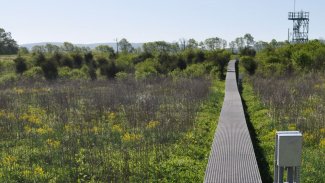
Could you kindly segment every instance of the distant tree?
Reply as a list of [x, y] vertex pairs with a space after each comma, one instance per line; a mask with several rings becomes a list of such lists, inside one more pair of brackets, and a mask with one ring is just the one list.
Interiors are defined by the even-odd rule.
[[257, 52], [261, 51], [266, 48], [268, 47], [268, 43], [263, 41], [259, 41], [255, 43], [254, 47]]
[[107, 45], [100, 45], [95, 48], [95, 52], [103, 53], [105, 54], [109, 54], [107, 55], [111, 58], [114, 58], [115, 56], [115, 52], [113, 48]]
[[61, 65], [61, 60], [63, 56], [64, 55], [60, 52], [54, 52], [52, 56], [51, 56], [53, 60], [54, 60], [59, 64], [57, 65]]
[[254, 48], [252, 47], [244, 47], [244, 48], [240, 50], [240, 55], [245, 56], [250, 56], [254, 57], [256, 54], [256, 52]]
[[272, 39], [270, 43], [269, 44], [271, 47], [276, 48], [280, 45], [278, 43], [277, 40], [273, 39]]
[[46, 52], [52, 54], [60, 52], [60, 47], [56, 45], [50, 44], [46, 44], [45, 46]]
[[244, 46], [248, 47], [252, 47], [255, 43], [254, 38], [251, 34], [247, 33], [248, 34], [245, 34], [243, 38], [244, 40], [246, 45]]
[[151, 53], [147, 52], [143, 52], [137, 55], [137, 56], [132, 59], [132, 62], [135, 64], [137, 64], [144, 61], [149, 58], [153, 58], [154, 57]]
[[157, 42], [152, 42], [144, 43], [142, 47], [144, 52], [146, 53], [153, 54], [157, 55], [162, 54], [173, 52], [178, 49], [176, 44], [171, 44], [164, 41], [155, 41]]
[[179, 56], [177, 63], [177, 67], [182, 70], [186, 69], [187, 65], [185, 61], [180, 57]]
[[218, 51], [212, 51], [208, 52], [207, 56], [207, 60], [211, 61], [217, 66], [218, 72], [218, 78], [221, 80], [225, 79], [225, 73], [227, 64], [230, 59], [230, 57], [231, 53], [225, 50], [220, 50]]
[[185, 50], [187, 46], [187, 42], [188, 43], [186, 39], [182, 38], [180, 39], [179, 40], [180, 49], [182, 50]]
[[114, 61], [109, 61], [104, 64], [100, 66], [100, 70], [101, 74], [106, 76], [109, 79], [114, 78], [119, 71]]
[[34, 57], [33, 57], [35, 65], [37, 66], [41, 66], [42, 64], [46, 62], [46, 58], [43, 52], [38, 53], [34, 54]]
[[44, 77], [48, 80], [55, 80], [58, 76], [58, 71], [57, 66], [55, 62], [56, 61], [50, 60], [46, 61], [44, 64], [43, 63], [41, 67], [43, 71], [44, 75]]
[[75, 47], [72, 43], [66, 42], [64, 42], [62, 48], [63, 51], [67, 52], [71, 52], [75, 51]]
[[82, 55], [78, 53], [74, 53], [73, 55], [72, 53], [73, 65], [75, 68], [81, 68], [82, 67], [83, 61], [84, 59]]
[[93, 63], [93, 56], [92, 52], [89, 52], [84, 55], [84, 56], [86, 64], [90, 64]]
[[76, 52], [80, 54], [84, 54], [89, 52], [92, 50], [88, 47], [83, 47], [85, 46], [81, 47], [74, 46], [74, 52]]
[[224, 50], [227, 46], [227, 41], [223, 39], [221, 40], [222, 46], [222, 47]]
[[205, 40], [204, 43], [206, 45], [207, 49], [212, 50], [220, 49], [221, 47], [221, 42], [219, 41], [222, 41], [218, 38], [209, 38]]
[[91, 79], [92, 80], [96, 80], [97, 78], [96, 68], [95, 67], [91, 65], [90, 67], [89, 65], [89, 68], [88, 73]]
[[33, 55], [41, 54], [45, 54], [46, 53], [46, 49], [45, 46], [37, 45], [32, 47], [32, 51], [31, 51]]
[[313, 61], [311, 57], [311, 53], [308, 52], [304, 50], [300, 50], [298, 51], [294, 53], [293, 52], [292, 58], [293, 60], [295, 65], [299, 68], [303, 70], [305, 69], [306, 70], [311, 68], [312, 64]]
[[201, 50], [196, 50], [195, 53], [194, 62], [196, 63], [200, 63], [204, 61], [205, 61], [206, 57], [204, 52]]
[[206, 46], [202, 40], [200, 43], [199, 41], [199, 48], [202, 50], [206, 50], [207, 49]]
[[19, 47], [18, 54], [19, 55], [24, 55], [29, 54], [29, 50], [25, 47]]
[[187, 43], [187, 48], [190, 49], [197, 49], [199, 45], [199, 43], [194, 39], [189, 39]]
[[221, 39], [221, 38], [216, 37], [214, 38], [209, 38], [204, 41], [204, 45], [205, 44], [207, 49], [212, 50], [221, 49], [225, 48], [227, 44], [226, 40]]
[[248, 56], [244, 56], [240, 58], [240, 61], [247, 72], [251, 75], [253, 75], [255, 72], [257, 68], [257, 63], [254, 59], [253, 57]]
[[230, 47], [232, 53], [236, 52], [235, 51], [236, 46], [236, 42], [235, 41], [231, 41], [229, 44], [229, 48]]
[[173, 54], [180, 52], [180, 47], [178, 43], [176, 42], [174, 43], [170, 43], [170, 53]]
[[64, 54], [60, 60], [60, 62], [59, 62], [61, 66], [65, 66], [71, 68], [73, 68], [73, 64], [74, 66], [73, 62], [74, 62], [72, 57], [68, 54]]
[[26, 60], [22, 57], [18, 56], [20, 57], [18, 57], [15, 59], [14, 60], [16, 69], [16, 73], [20, 74], [24, 73], [27, 69], [27, 67]]
[[236, 47], [236, 49], [240, 51], [242, 49], [245, 47], [245, 41], [243, 37], [239, 37], [235, 39]]
[[100, 45], [96, 47], [95, 50], [95, 51], [109, 53], [110, 54], [114, 54], [114, 50], [111, 46], [105, 45]]
[[127, 39], [124, 38], [120, 40], [118, 44], [121, 51], [121, 52], [125, 54], [126, 53], [130, 53], [134, 51], [134, 49], [132, 45], [130, 45], [132, 44], [128, 42]]
[[18, 45], [14, 39], [12, 39], [11, 34], [10, 32], [5, 32], [5, 30], [1, 28], [0, 29], [0, 55], [7, 54], [17, 54], [18, 50]]

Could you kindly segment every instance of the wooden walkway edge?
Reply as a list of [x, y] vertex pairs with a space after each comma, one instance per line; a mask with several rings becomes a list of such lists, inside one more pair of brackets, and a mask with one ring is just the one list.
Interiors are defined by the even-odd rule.
[[213, 142], [205, 174], [204, 182], [209, 183], [262, 183], [261, 178], [248, 128], [246, 123], [243, 106], [237, 85], [235, 65], [236, 61], [233, 60], [229, 62], [226, 78], [226, 85], [224, 102], [219, 119], [219, 121]]

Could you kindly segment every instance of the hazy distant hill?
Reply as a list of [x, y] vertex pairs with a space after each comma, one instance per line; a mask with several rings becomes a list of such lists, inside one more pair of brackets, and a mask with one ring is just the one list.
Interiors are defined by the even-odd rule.
[[[34, 43], [22, 44], [19, 46], [24, 47], [25, 47], [29, 49], [32, 49], [32, 47], [37, 46], [43, 46], [47, 44], [51, 44], [59, 46], [61, 46], [64, 44], [61, 42], [42, 42], [40, 43]], [[89, 44], [73, 44], [79, 47], [88, 47], [92, 49], [100, 45], [108, 45], [112, 47], [116, 50], [116, 43], [93, 43]], [[143, 43], [131, 43], [134, 48], [142, 47]]]

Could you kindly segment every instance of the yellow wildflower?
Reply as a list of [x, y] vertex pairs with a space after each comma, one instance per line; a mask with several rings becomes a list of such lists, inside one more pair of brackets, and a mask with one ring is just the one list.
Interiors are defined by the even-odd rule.
[[111, 120], [111, 121], [116, 119], [116, 114], [114, 112], [110, 112], [109, 114], [108, 112], [108, 119]]
[[46, 126], [41, 128], [36, 129], [36, 133], [41, 134], [39, 135], [47, 134], [53, 132], [53, 129], [49, 127]]
[[51, 139], [47, 139], [47, 141], [46, 141], [49, 147], [56, 149], [57, 148], [60, 146], [60, 141], [53, 140]]
[[24, 125], [24, 129], [25, 133], [29, 134], [30, 133], [32, 132], [32, 128], [30, 126], [26, 125], [25, 127]]
[[159, 121], [151, 121], [147, 124], [146, 128], [148, 129], [152, 129], [158, 126], [160, 123]]
[[14, 113], [10, 112], [8, 113], [7, 114], [7, 118], [10, 120], [16, 120], [16, 117]]
[[112, 130], [113, 132], [117, 132], [121, 133], [122, 131], [122, 129], [120, 125], [113, 125]]
[[325, 134], [325, 128], [321, 128], [320, 131], [321, 134]]
[[22, 175], [27, 178], [31, 176], [32, 172], [29, 170], [24, 170], [23, 172], [22, 170]]
[[320, 148], [325, 148], [325, 139], [323, 138], [321, 139], [319, 144]]
[[73, 125], [71, 124], [66, 124], [64, 127], [65, 131], [70, 132], [74, 131], [73, 130]]
[[94, 126], [91, 130], [94, 134], [98, 134], [100, 132], [100, 128], [99, 128], [96, 126]]
[[296, 129], [296, 125], [294, 124], [289, 124], [288, 129], [290, 131], [295, 131]]
[[39, 176], [43, 176], [44, 175], [44, 171], [43, 168], [37, 165], [34, 169], [34, 175]]
[[314, 141], [315, 140], [315, 136], [312, 134], [307, 132], [303, 134], [303, 138], [305, 142], [309, 143]]
[[3, 165], [8, 166], [10, 166], [16, 163], [17, 162], [17, 158], [13, 156], [9, 155], [5, 157], [2, 159], [2, 161]]
[[46, 134], [46, 130], [43, 128], [39, 128], [35, 130], [37, 131], [36, 132], [41, 135]]
[[132, 142], [137, 141], [142, 139], [142, 135], [140, 134], [128, 133], [128, 132], [124, 134], [122, 138], [123, 141], [126, 142]]

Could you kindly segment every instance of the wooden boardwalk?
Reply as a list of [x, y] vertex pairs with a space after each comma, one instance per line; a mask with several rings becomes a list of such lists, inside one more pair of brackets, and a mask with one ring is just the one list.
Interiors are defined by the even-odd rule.
[[205, 174], [205, 178], [204, 182], [211, 183], [262, 183], [252, 143], [246, 122], [243, 107], [237, 85], [235, 66], [235, 61], [229, 61], [226, 79], [226, 84], [225, 97], [213, 143], [208, 163]]

